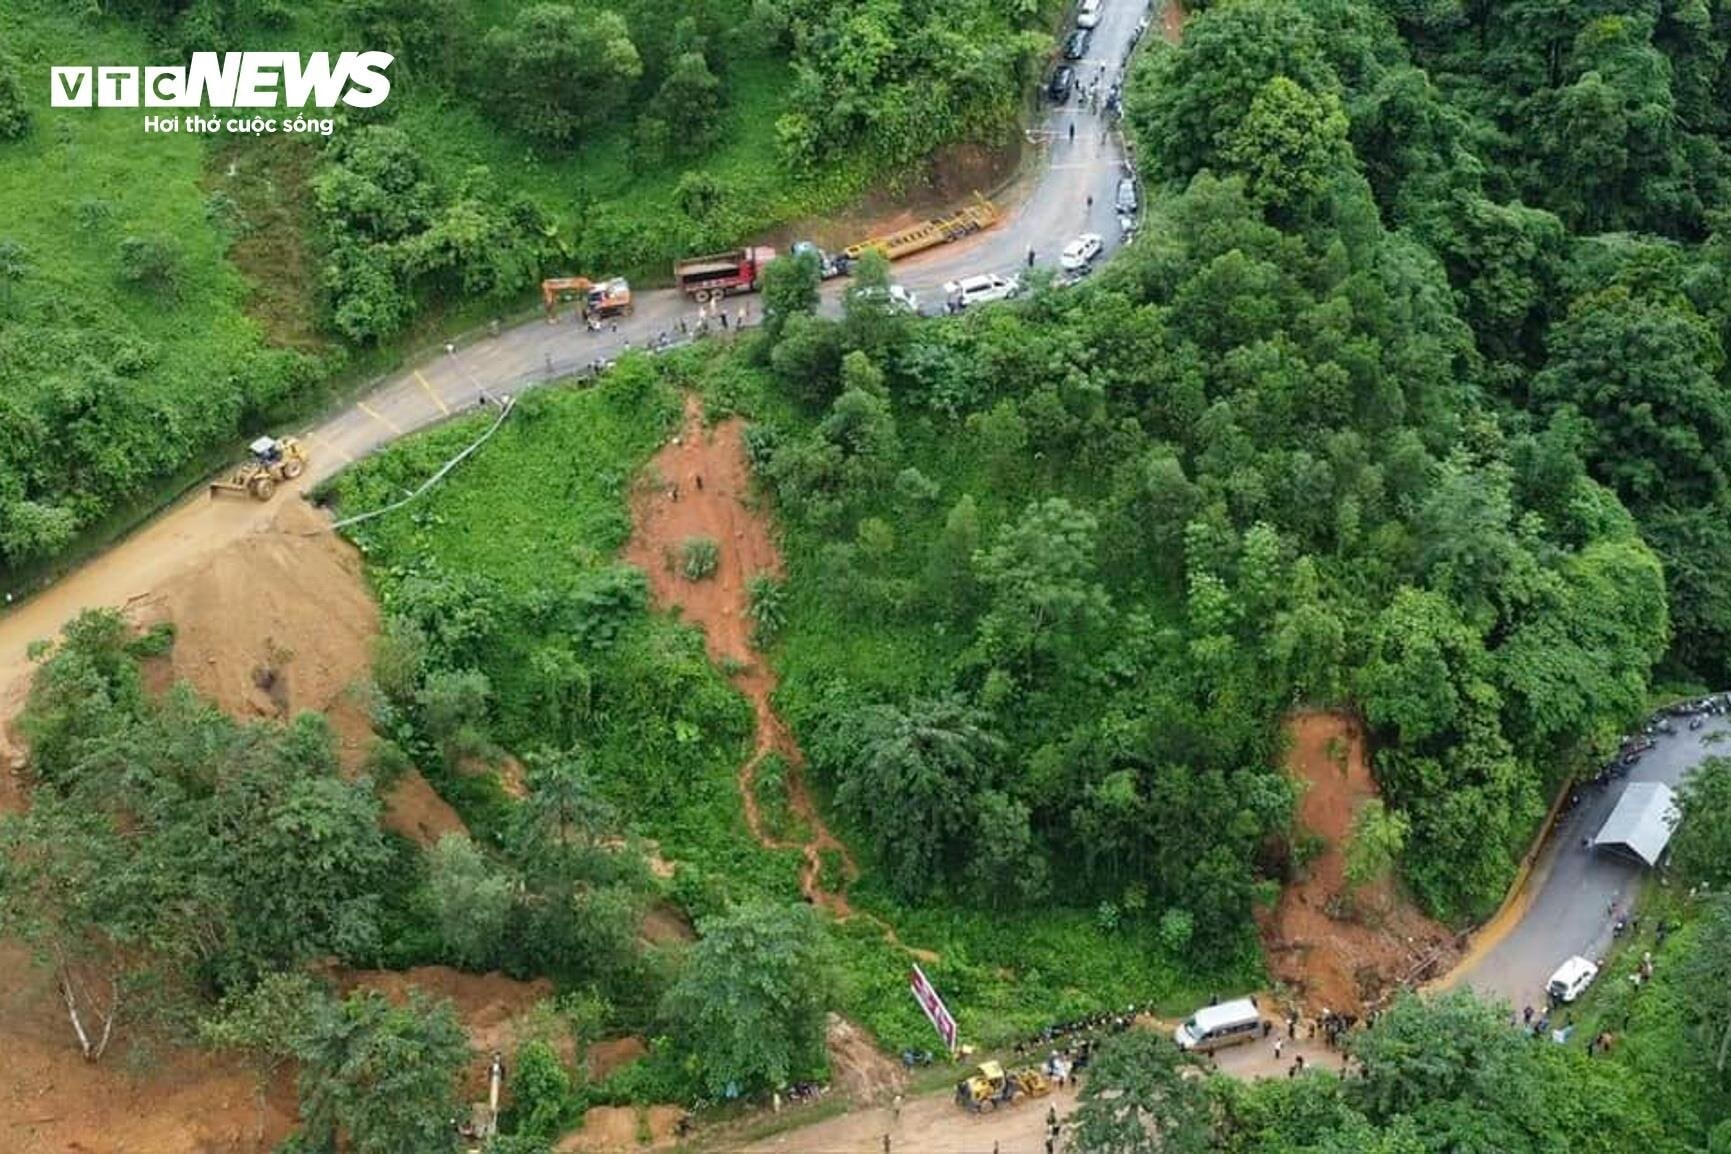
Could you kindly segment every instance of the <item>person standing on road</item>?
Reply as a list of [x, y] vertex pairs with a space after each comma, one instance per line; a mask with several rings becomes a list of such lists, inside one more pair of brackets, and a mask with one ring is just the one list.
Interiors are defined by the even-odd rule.
[[1030, 245], [1026, 254], [1026, 261], [1027, 267], [1031, 269], [1034, 265], [1036, 255], [1034, 247]]
[[1072, 120], [1068, 126], [1068, 134], [1070, 142], [1074, 143], [1076, 131], [1074, 120]]
[[1273, 1043], [1273, 1052], [1274, 1060], [1278, 1063], [1281, 1059], [1286, 1039], [1277, 1037]]

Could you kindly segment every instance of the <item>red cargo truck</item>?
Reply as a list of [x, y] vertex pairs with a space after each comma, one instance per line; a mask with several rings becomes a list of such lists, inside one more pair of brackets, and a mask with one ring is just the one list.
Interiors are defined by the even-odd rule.
[[772, 247], [748, 246], [736, 250], [692, 258], [677, 262], [674, 267], [674, 276], [679, 289], [701, 303], [733, 293], [758, 290], [762, 268], [777, 255]]

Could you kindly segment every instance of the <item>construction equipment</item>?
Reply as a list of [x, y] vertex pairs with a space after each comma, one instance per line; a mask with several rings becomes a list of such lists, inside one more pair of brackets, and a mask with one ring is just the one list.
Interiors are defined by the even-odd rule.
[[468, 1121], [457, 1126], [458, 1136], [475, 1141], [465, 1148], [468, 1154], [481, 1154], [487, 1143], [497, 1136], [501, 1091], [504, 1074], [504, 1066], [501, 1053], [495, 1049], [492, 1053], [489, 1070], [487, 1102], [472, 1102]]
[[253, 458], [244, 463], [225, 479], [213, 482], [209, 486], [212, 497], [225, 493], [246, 494], [260, 501], [269, 501], [280, 483], [293, 480], [301, 475], [310, 457], [303, 445], [294, 437], [275, 438], [262, 435], [248, 446]]
[[691, 258], [674, 263], [673, 272], [675, 281], [680, 290], [701, 304], [737, 292], [758, 291], [762, 268], [777, 256], [775, 249], [762, 246], [747, 246], [726, 252]]
[[991, 227], [999, 218], [999, 212], [991, 202], [977, 193], [973, 204], [953, 214], [934, 218], [912, 227], [850, 245], [843, 252], [849, 260], [856, 260], [868, 250], [876, 250], [892, 261], [898, 260]]
[[556, 312], [559, 301], [579, 300], [583, 316], [591, 318], [606, 318], [631, 314], [634, 307], [630, 285], [626, 279], [621, 277], [608, 278], [598, 282], [582, 277], [545, 279], [541, 286], [544, 305], [550, 323], [557, 319]]
[[976, 1114], [991, 1105], [994, 1109], [1019, 1097], [1038, 1097], [1049, 1093], [1053, 1087], [1045, 1075], [1036, 1069], [1028, 1068], [1006, 1072], [999, 1062], [989, 1061], [980, 1064], [975, 1073], [957, 1084], [955, 1095], [958, 1105]]

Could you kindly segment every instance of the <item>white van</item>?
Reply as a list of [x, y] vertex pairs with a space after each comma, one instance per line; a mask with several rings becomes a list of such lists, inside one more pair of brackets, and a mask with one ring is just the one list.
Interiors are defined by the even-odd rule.
[[1589, 960], [1577, 955], [1569, 958], [1556, 970], [1547, 983], [1546, 991], [1555, 1004], [1565, 1004], [1574, 1002], [1596, 978], [1599, 968]]
[[1255, 1040], [1261, 1033], [1262, 1017], [1254, 998], [1244, 998], [1200, 1009], [1175, 1029], [1174, 1040], [1181, 1050], [1207, 1052], [1237, 1044]]
[[1076, 25], [1083, 29], [1091, 29], [1097, 26], [1101, 19], [1103, 4], [1103, 0], [1081, 0], [1076, 17]]
[[1016, 294], [1020, 289], [1020, 281], [1014, 277], [1007, 278], [993, 274], [982, 274], [947, 283], [944, 287], [945, 294], [957, 307], [964, 308], [977, 304], [1004, 300]]

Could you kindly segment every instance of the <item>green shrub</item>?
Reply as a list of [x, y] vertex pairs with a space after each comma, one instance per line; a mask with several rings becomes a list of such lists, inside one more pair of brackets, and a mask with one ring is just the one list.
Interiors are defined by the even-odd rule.
[[686, 539], [681, 546], [681, 571], [688, 580], [696, 581], [708, 579], [716, 573], [719, 561], [719, 546], [713, 538], [699, 536]]
[[0, 140], [17, 139], [27, 134], [32, 126], [31, 113], [25, 100], [15, 60], [8, 56], [0, 56]]
[[762, 571], [750, 579], [747, 586], [749, 601], [747, 613], [753, 624], [753, 643], [760, 648], [772, 641], [786, 625], [787, 617], [785, 585], [772, 574]]

